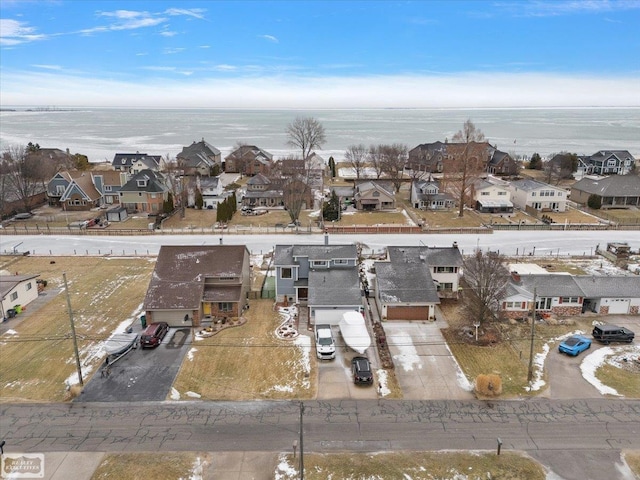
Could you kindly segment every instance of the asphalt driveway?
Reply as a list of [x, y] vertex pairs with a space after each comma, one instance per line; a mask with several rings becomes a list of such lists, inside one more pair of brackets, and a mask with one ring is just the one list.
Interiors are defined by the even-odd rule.
[[90, 381], [86, 384], [82, 394], [75, 399], [76, 402], [155, 401], [165, 401], [185, 355], [192, 343], [191, 338], [191, 330], [187, 328], [176, 329], [172, 328], [163, 340], [162, 344], [153, 349], [136, 348], [112, 365], [110, 375], [102, 376], [100, 371], [96, 372]]

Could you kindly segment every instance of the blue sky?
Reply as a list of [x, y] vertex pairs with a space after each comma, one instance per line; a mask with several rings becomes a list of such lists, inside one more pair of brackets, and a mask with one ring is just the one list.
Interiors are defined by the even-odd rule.
[[279, 2], [205, 1], [58, 1], [0, 0], [0, 102], [4, 107], [13, 105], [258, 108], [346, 108], [576, 106], [640, 106], [640, 0], [371, 1]]

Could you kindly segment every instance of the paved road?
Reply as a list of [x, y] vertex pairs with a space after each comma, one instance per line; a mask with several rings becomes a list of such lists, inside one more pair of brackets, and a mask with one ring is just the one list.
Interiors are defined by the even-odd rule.
[[[527, 451], [563, 478], [605, 479], [625, 478], [614, 473], [621, 449], [640, 449], [640, 401], [597, 399], [562, 401], [537, 399], [517, 402], [340, 400], [304, 402], [304, 443], [306, 452], [418, 450], [460, 449], [465, 450], [491, 450], [496, 448], [497, 438], [503, 439], [503, 449]], [[138, 451], [179, 451], [206, 450], [216, 452], [245, 451], [289, 451], [298, 434], [299, 418], [299, 402], [145, 402], [144, 404], [110, 403], [0, 405], [1, 434], [7, 442], [6, 452]]]

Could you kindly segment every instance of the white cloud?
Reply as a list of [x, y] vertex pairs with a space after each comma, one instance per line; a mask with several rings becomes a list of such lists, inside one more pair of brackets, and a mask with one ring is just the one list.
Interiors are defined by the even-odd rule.
[[109, 30], [114, 31], [144, 28], [158, 25], [167, 21], [167, 17], [156, 16], [146, 11], [117, 10], [115, 11], [104, 11], [98, 12], [99, 17], [114, 18], [116, 22], [107, 26], [102, 26], [81, 30], [82, 33], [91, 33], [107, 31]]
[[264, 34], [266, 35], [260, 35], [259, 37], [267, 40], [274, 43], [279, 43], [279, 40], [274, 36]]
[[58, 65], [40, 64], [32, 64], [31, 66], [35, 68], [38, 68], [48, 70], [54, 70], [58, 71], [62, 70], [62, 67]]
[[40, 34], [36, 34], [34, 27], [27, 26], [26, 22], [22, 22], [10, 19], [0, 19], [0, 45], [5, 46], [11, 46], [34, 41], [45, 39], [47, 35]]
[[189, 16], [200, 19], [205, 19], [203, 14], [207, 10], [198, 8], [188, 9], [170, 8], [165, 11], [165, 14], [173, 16], [177, 16], [181, 15], [185, 16]]
[[166, 48], [163, 50], [163, 54], [175, 54], [183, 52], [185, 49], [186, 48], [179, 47], [175, 47], [173, 48]]
[[[577, 77], [536, 74], [492, 74], [470, 73], [460, 75], [337, 77], [310, 78], [291, 75], [221, 78], [168, 78], [158, 69], [158, 78], [145, 77], [139, 81], [115, 81], [45, 72], [3, 73], [2, 103], [8, 105], [128, 106], [135, 107], [155, 106], [174, 107], [260, 108], [451, 108], [522, 107], [637, 106], [640, 95], [640, 81], [634, 77]], [[218, 65], [218, 69], [230, 72], [236, 68], [230, 65]], [[187, 76], [191, 70], [181, 70], [176, 72]]]
[[556, 16], [589, 13], [599, 13], [640, 9], [640, 3], [636, 0], [565, 0], [561, 1], [555, 0], [550, 1], [516, 2], [504, 2], [495, 4], [498, 8], [502, 8], [512, 12], [515, 16], [534, 17], [539, 17]]
[[178, 34], [178, 32], [165, 30], [165, 31], [160, 32], [160, 35], [163, 36], [168, 37], [172, 37]]

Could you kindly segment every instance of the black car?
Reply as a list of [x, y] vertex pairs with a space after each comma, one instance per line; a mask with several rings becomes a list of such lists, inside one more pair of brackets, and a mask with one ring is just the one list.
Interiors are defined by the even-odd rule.
[[634, 332], [626, 328], [608, 324], [609, 325], [600, 325], [593, 328], [592, 335], [595, 339], [604, 344], [607, 345], [611, 342], [624, 342], [629, 343], [633, 342], [635, 336]]
[[371, 366], [369, 360], [365, 357], [357, 356], [352, 359], [351, 366], [354, 384], [362, 384], [369, 385], [373, 384], [373, 375], [371, 370]]

